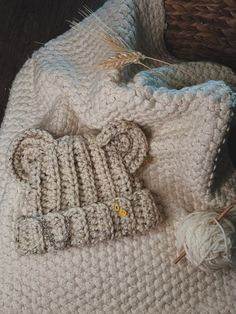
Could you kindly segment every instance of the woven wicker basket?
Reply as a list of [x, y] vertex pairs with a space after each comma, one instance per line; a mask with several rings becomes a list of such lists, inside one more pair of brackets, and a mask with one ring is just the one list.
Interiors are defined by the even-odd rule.
[[217, 62], [229, 66], [236, 72], [236, 0], [165, 0], [166, 18], [167, 27], [166, 29], [165, 40], [169, 51], [177, 57], [186, 60], [208, 60]]

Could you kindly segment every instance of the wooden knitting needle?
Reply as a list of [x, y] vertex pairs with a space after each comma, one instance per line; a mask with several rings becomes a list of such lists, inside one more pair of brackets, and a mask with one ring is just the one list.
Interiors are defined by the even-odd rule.
[[[225, 208], [216, 218], [216, 219], [219, 223], [228, 213], [236, 204], [236, 199], [232, 204]], [[180, 260], [186, 256], [186, 253], [184, 249], [180, 252], [179, 256], [175, 259], [174, 263], [177, 264]], [[214, 220], [211, 222], [214, 223]]]

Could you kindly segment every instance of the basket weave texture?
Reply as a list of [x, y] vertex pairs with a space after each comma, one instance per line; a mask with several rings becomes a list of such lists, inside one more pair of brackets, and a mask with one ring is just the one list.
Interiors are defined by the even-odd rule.
[[165, 41], [170, 52], [179, 58], [187, 60], [208, 60], [220, 63], [229, 66], [236, 72], [236, 37], [235, 33], [236, 29], [236, 0], [212, 0], [208, 1], [204, 0], [165, 0], [166, 18], [166, 26]]

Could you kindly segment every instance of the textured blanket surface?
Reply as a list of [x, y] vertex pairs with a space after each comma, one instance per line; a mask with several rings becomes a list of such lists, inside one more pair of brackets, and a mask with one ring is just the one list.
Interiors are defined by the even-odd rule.
[[[236, 77], [230, 69], [210, 63], [181, 63], [175, 67], [162, 67], [149, 72], [132, 67], [124, 71], [101, 71], [95, 67], [109, 53], [96, 32], [97, 19], [92, 15], [64, 34], [48, 43], [29, 59], [15, 79], [0, 134], [0, 275], [0, 313], [18, 314], [95, 313], [162, 313], [190, 313], [233, 314], [236, 310], [236, 273], [234, 269], [208, 273], [204, 273], [185, 262], [174, 265], [173, 261], [176, 255], [175, 232], [178, 222], [188, 211], [218, 209], [232, 201], [236, 195], [236, 173], [228, 154], [226, 136], [234, 122], [234, 113]], [[101, 243], [93, 247], [73, 248], [40, 255], [19, 256], [15, 248], [14, 239], [14, 223], [21, 211], [25, 193], [9, 172], [8, 164], [10, 143], [24, 130], [42, 125], [46, 113], [52, 110], [61, 98], [76, 112], [80, 126], [99, 129], [115, 119], [131, 120], [139, 124], [149, 136], [151, 163], [145, 168], [143, 178], [147, 187], [155, 193], [166, 215], [166, 220], [154, 230], [145, 235]], [[117, 32], [128, 44], [150, 56], [161, 57], [166, 56], [175, 62], [167, 53], [163, 40], [165, 16], [162, 0], [109, 0], [97, 13], [106, 24]]]

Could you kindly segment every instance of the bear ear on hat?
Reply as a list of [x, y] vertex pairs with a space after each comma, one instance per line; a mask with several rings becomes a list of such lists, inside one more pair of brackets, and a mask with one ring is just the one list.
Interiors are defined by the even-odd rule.
[[43, 157], [46, 153], [50, 153], [50, 148], [53, 149], [54, 145], [54, 140], [52, 136], [48, 132], [38, 129], [29, 129], [22, 133], [12, 144], [10, 150], [10, 154], [9, 158], [10, 164], [10, 169], [17, 179], [24, 182], [28, 182], [31, 176], [34, 171], [34, 168], [38, 166], [41, 162]]
[[115, 147], [116, 151], [121, 155], [127, 168], [129, 169], [130, 173], [134, 173], [142, 164], [148, 152], [148, 145], [146, 137], [140, 127], [136, 124], [132, 122], [122, 120], [110, 123], [101, 130], [97, 137], [97, 143], [102, 147], [108, 146]]

